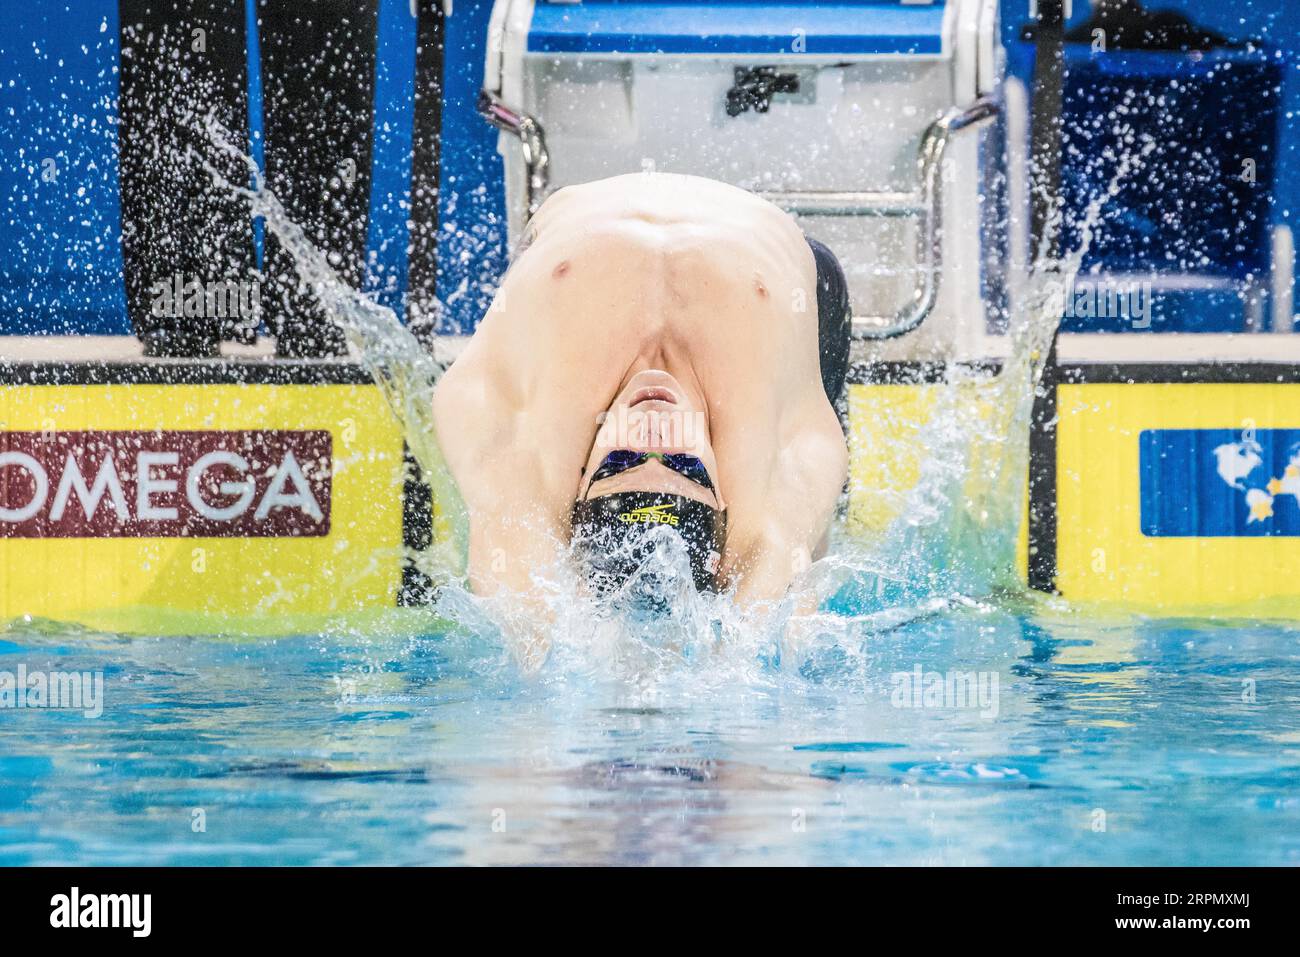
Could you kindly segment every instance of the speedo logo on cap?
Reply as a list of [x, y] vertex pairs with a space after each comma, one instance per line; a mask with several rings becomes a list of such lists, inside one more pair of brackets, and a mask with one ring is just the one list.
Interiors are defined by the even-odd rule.
[[679, 525], [679, 517], [673, 513], [674, 503], [664, 503], [659, 505], [645, 506], [617, 514], [619, 521], [629, 524], [664, 524], [674, 527]]

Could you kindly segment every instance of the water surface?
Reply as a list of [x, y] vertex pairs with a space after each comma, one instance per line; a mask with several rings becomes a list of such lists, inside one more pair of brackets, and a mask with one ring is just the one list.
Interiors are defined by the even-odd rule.
[[[852, 620], [834, 643], [796, 663], [720, 653], [663, 654], [648, 674], [554, 666], [524, 676], [482, 638], [456, 633], [382, 638], [330, 635], [242, 643], [223, 639], [123, 638], [14, 626], [0, 644], [0, 666], [105, 672], [105, 713], [93, 719], [74, 712], [0, 710], [0, 863], [7, 864], [1113, 864], [1300, 864], [1300, 629], [1296, 625], [1096, 618], [1050, 606], [964, 604], [885, 630], [873, 619]], [[998, 677], [997, 707], [900, 707], [893, 674], [964, 670]]]

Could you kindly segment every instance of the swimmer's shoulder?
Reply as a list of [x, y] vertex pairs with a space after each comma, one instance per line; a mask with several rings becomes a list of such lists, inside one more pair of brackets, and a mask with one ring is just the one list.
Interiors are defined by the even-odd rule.
[[548, 225], [570, 220], [611, 223], [629, 219], [664, 225], [687, 223], [734, 223], [745, 228], [766, 227], [789, 233], [792, 239], [801, 237], [802, 233], [789, 215], [754, 193], [727, 183], [703, 177], [666, 172], [643, 172], [625, 174], [562, 188], [548, 198], [533, 221], [535, 230], [544, 231]]

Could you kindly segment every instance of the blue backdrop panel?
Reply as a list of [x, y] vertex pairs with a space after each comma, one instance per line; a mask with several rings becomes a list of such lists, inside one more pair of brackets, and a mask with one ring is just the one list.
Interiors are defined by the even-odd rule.
[[[1297, 149], [1300, 120], [1293, 108], [1299, 88], [1300, 6], [1289, 0], [1144, 0], [1148, 10], [1181, 12], [1196, 24], [1240, 43], [1242, 48], [1197, 58], [1176, 54], [1139, 52], [1094, 54], [1087, 45], [1070, 48], [1065, 110], [1067, 138], [1063, 175], [1068, 196], [1066, 222], [1080, 223], [1087, 204], [1115, 171], [1114, 161], [1100, 159], [1117, 141], [1113, 128], [1130, 117], [1110, 115], [1118, 103], [1137, 108], [1131, 114], [1136, 134], [1151, 133], [1161, 140], [1161, 150], [1107, 207], [1084, 271], [1188, 273], [1210, 278], [1240, 280], [1251, 274], [1268, 285], [1272, 225], [1294, 222], [1300, 206], [1300, 170]], [[1062, 327], [1070, 331], [1241, 331], [1246, 319], [1240, 281], [1235, 288], [1209, 291], [1162, 290], [1154, 297], [1151, 329], [1138, 329], [1121, 319], [1066, 318]], [[1003, 0], [1002, 23], [1011, 72], [1029, 83], [1033, 68], [1033, 47], [1020, 39], [1031, 0]], [[1148, 92], [1163, 97], [1173, 114], [1171, 122], [1143, 106]], [[1093, 10], [1085, 0], [1075, 0], [1071, 28], [1087, 22]], [[1256, 162], [1256, 185], [1243, 182], [1241, 160], [1248, 157]], [[1078, 229], [1067, 230], [1067, 245], [1078, 243]]]
[[[1070, 45], [1067, 55], [1067, 84], [1063, 119], [1069, 142], [1063, 166], [1063, 192], [1069, 208], [1082, 211], [1118, 175], [1120, 158], [1152, 143], [1155, 147], [1118, 186], [1119, 192], [1105, 212], [1082, 268], [1116, 272], [1163, 271], [1243, 279], [1268, 272], [1271, 187], [1274, 180], [1282, 71], [1279, 58], [1267, 50], [1215, 51], [1200, 57], [1145, 51], [1094, 56], [1086, 46]], [[1068, 221], [1064, 239], [1070, 248], [1082, 243], [1079, 217]]]
[[579, 4], [539, 1], [535, 9], [527, 44], [532, 53], [721, 53], [784, 54], [796, 49], [811, 54], [937, 54], [942, 52], [943, 2], [928, 5], [902, 4], [896, 0], [861, 0], [833, 3], [790, 2], [738, 4], [734, 2], [639, 2], [635, 0], [591, 0]]
[[[130, 334], [123, 284], [115, 120], [118, 96], [118, 17], [116, 0], [68, 0], [62, 3], [28, 4], [6, 12], [0, 32], [0, 154], [7, 161], [0, 165], [0, 334]], [[447, 24], [446, 97], [440, 203], [441, 215], [439, 294], [448, 304], [443, 323], [445, 331], [471, 331], [506, 263], [501, 163], [495, 152], [495, 134], [475, 113], [490, 2], [460, 2]], [[416, 30], [409, 0], [380, 0], [375, 121], [365, 288], [402, 316], [405, 310]], [[251, 155], [262, 159], [260, 68], [255, 29], [250, 31], [249, 59]], [[257, 248], [260, 261], [263, 231], [257, 223]]]
[[365, 289], [400, 316], [404, 315], [407, 280], [407, 254], [412, 140], [413, 134], [416, 37], [416, 18], [411, 16], [409, 0], [380, 0], [375, 86], [375, 126], [372, 144], [372, 170]]
[[1141, 517], [1143, 535], [1158, 537], [1253, 537], [1300, 536], [1300, 465], [1300, 430], [1260, 430], [1250, 437], [1243, 437], [1241, 430], [1219, 429], [1144, 430], [1140, 435]]
[[116, 0], [66, 0], [62, 2], [33, 2], [6, 6], [0, 26], [0, 219], [0, 334], [53, 333], [128, 333], [120, 240], [119, 186], [114, 118], [118, 87], [118, 25]]
[[494, 289], [507, 264], [507, 233], [504, 206], [503, 164], [496, 150], [498, 133], [477, 114], [476, 102], [481, 87], [491, 5], [490, 0], [456, 0], [453, 15], [448, 18], [444, 82], [446, 99], [443, 117], [439, 244], [438, 249], [438, 295], [444, 310], [438, 329], [445, 333], [470, 333], [490, 304]]

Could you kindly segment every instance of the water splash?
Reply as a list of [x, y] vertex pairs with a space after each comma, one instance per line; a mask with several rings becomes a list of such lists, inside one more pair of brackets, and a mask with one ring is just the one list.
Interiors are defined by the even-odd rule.
[[1080, 247], [1059, 260], [1044, 248], [1009, 323], [1009, 355], [995, 376], [952, 365], [945, 379], [929, 390], [928, 426], [908, 433], [888, 452], [917, 458], [918, 479], [903, 492], [855, 488], [855, 496], [894, 495], [895, 517], [881, 533], [865, 539], [851, 522], [835, 531], [831, 554], [812, 564], [785, 600], [742, 612], [729, 595], [699, 594], [692, 588], [688, 557], [668, 535], [618, 595], [597, 601], [569, 573], [536, 575], [537, 598], [524, 608], [508, 599], [476, 597], [463, 587], [468, 519], [434, 436], [431, 397], [442, 368], [393, 313], [340, 280], [326, 257], [288, 216], [254, 164], [209, 117], [206, 135], [222, 152], [239, 157], [249, 171], [251, 186], [232, 184], [210, 164], [204, 164], [217, 185], [243, 198], [292, 256], [300, 279], [345, 332], [349, 345], [377, 381], [426, 479], [433, 485], [437, 504], [435, 548], [416, 556], [439, 587], [438, 609], [458, 625], [453, 643], [487, 670], [513, 659], [552, 682], [616, 682], [635, 704], [655, 700], [668, 688], [703, 693], [714, 687], [755, 686], [794, 675], [821, 681], [827, 674], [867, 676], [871, 637], [952, 608], [983, 608], [982, 597], [1021, 590], [1015, 564], [1033, 400], [1061, 313], [1059, 292], [1080, 269], [1106, 204], [1155, 144], [1145, 143], [1123, 159], [1108, 189], [1094, 199], [1085, 213]]
[[839, 608], [877, 607], [883, 600], [928, 602], [945, 596], [953, 601], [995, 595], [1026, 595], [1016, 558], [1024, 529], [1029, 440], [1035, 398], [1041, 395], [1044, 368], [1063, 313], [1064, 291], [1071, 288], [1099, 231], [1106, 206], [1158, 146], [1150, 137], [1140, 139], [1129, 129], [1126, 146], [1106, 187], [1091, 198], [1077, 225], [1080, 244], [1063, 256], [1055, 256], [1052, 237], [1061, 236], [1065, 217], [1059, 206], [1053, 214], [1032, 268], [1009, 312], [1007, 353], [997, 373], [949, 362], [943, 381], [915, 388], [925, 403], [899, 433], [867, 436], [875, 445], [865, 453], [884, 460], [908, 462], [915, 470], [915, 481], [904, 490], [858, 485], [851, 491], [862, 512], [892, 515], [883, 527], [869, 528], [851, 512], [838, 554], [827, 560], [827, 574], [841, 581]]
[[437, 585], [451, 584], [465, 574], [469, 525], [466, 510], [437, 443], [433, 426], [433, 391], [444, 369], [390, 310], [347, 284], [337, 275], [326, 254], [309, 239], [302, 227], [291, 219], [274, 193], [268, 188], [255, 161], [234, 145], [232, 137], [211, 114], [204, 121], [205, 136], [219, 151], [242, 162], [251, 177], [249, 187], [232, 183], [206, 159], [202, 164], [216, 186], [243, 198], [292, 258], [301, 284], [317, 299], [326, 314], [342, 328], [349, 345], [374, 379], [399, 424], [410, 452], [435, 493], [434, 542], [428, 550], [409, 554]]

